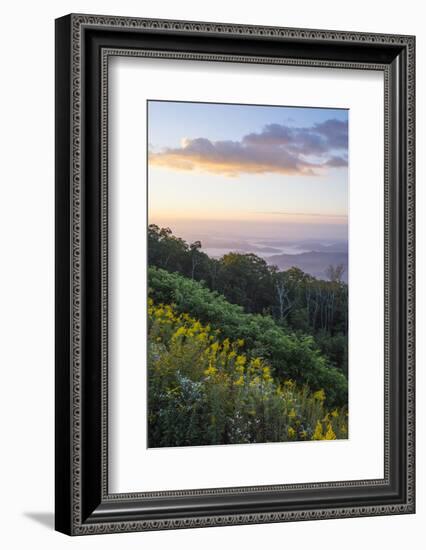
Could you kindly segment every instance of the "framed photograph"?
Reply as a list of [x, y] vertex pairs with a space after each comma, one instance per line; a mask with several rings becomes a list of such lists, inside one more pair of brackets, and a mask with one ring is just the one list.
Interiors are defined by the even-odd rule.
[[56, 20], [56, 530], [73, 535], [414, 513], [414, 270], [415, 38], [406, 36], [72, 14]]

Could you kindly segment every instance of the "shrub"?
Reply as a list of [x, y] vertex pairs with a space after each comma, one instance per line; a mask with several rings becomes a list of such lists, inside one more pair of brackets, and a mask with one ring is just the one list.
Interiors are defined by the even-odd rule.
[[219, 330], [222, 338], [243, 339], [247, 350], [251, 357], [258, 357], [268, 362], [272, 369], [273, 375], [280, 380], [292, 379], [300, 385], [308, 385], [313, 392], [325, 387], [327, 407], [346, 405], [348, 385], [346, 377], [340, 371], [329, 364], [319, 351], [312, 336], [287, 333], [269, 315], [249, 314], [244, 312], [242, 307], [228, 302], [223, 296], [209, 290], [200, 283], [186, 278], [176, 273], [171, 273], [155, 267], [149, 267], [149, 295], [158, 303], [175, 304], [176, 312], [187, 312], [204, 324], [208, 324], [212, 329]]
[[263, 358], [251, 355], [246, 348], [244, 339], [222, 338], [222, 333], [209, 324], [203, 324], [187, 313], [179, 313], [175, 306], [160, 304], [156, 305], [150, 298], [148, 310], [148, 372], [149, 384], [148, 399], [149, 445], [153, 447], [325, 439], [347, 438], [347, 422], [345, 409], [334, 409], [330, 414], [325, 407], [326, 393], [322, 389], [312, 394], [307, 386], [299, 387], [292, 379], [274, 380], [269, 362]]

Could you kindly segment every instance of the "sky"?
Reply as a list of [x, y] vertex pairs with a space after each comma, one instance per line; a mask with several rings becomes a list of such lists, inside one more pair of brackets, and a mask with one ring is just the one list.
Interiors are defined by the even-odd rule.
[[213, 248], [215, 238], [222, 242], [238, 239], [245, 242], [258, 239], [277, 241], [300, 241], [310, 239], [332, 242], [347, 239], [348, 193], [348, 110], [332, 109], [160, 101], [148, 101], [148, 188], [149, 222], [170, 227], [176, 234], [190, 240], [208, 239]]

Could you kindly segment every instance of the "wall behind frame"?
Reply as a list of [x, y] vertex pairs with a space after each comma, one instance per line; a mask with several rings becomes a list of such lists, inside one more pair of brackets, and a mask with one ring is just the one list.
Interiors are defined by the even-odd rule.
[[[426, 38], [420, 1], [402, 4], [393, 0], [373, 2], [367, 0], [345, 3], [335, 0], [319, 3], [314, 0], [280, 3], [269, 0], [254, 3], [219, 0], [209, 3], [192, 0], [158, 0], [154, 3], [140, 3], [129, 0], [86, 0], [85, 4], [62, 0], [34, 3], [27, 1], [9, 3], [3, 8], [2, 51], [1, 124], [2, 165], [0, 219], [2, 266], [0, 273], [0, 319], [2, 380], [0, 386], [0, 412], [2, 420], [2, 452], [0, 456], [1, 518], [0, 542], [7, 549], [31, 547], [59, 550], [69, 547], [115, 549], [141, 548], [214, 549], [236, 545], [255, 550], [265, 546], [339, 549], [355, 550], [366, 544], [392, 550], [408, 546], [417, 548], [426, 518], [424, 468], [418, 468], [418, 496], [417, 515], [191, 530], [89, 537], [72, 540], [53, 531], [53, 462], [54, 245], [54, 164], [54, 18], [72, 12], [98, 13], [134, 16], [364, 31], [417, 35], [417, 98], [426, 96]], [[419, 184], [417, 191], [418, 227], [418, 360], [417, 387], [418, 395], [417, 464], [425, 463], [426, 438], [425, 434], [426, 402], [421, 396], [426, 388], [426, 375], [421, 367], [425, 360], [426, 294], [420, 282], [426, 279], [426, 216], [422, 215], [426, 204], [425, 186]], [[418, 152], [425, 149], [426, 113], [423, 101], [418, 101], [417, 136]], [[425, 160], [418, 158], [417, 182], [426, 180]]]

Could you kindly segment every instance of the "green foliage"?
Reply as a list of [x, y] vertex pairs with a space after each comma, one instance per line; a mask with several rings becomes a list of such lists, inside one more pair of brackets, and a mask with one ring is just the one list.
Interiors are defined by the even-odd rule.
[[298, 385], [306, 385], [313, 391], [325, 388], [327, 406], [342, 406], [347, 403], [347, 379], [340, 371], [329, 364], [316, 345], [312, 335], [297, 335], [278, 325], [271, 316], [245, 313], [243, 307], [230, 303], [221, 295], [208, 289], [202, 283], [191, 280], [176, 273], [171, 273], [162, 269], [149, 267], [149, 292], [152, 299], [157, 303], [174, 304], [178, 313], [187, 313], [216, 330], [220, 331], [221, 338], [236, 339], [243, 339], [251, 358], [259, 358], [266, 361], [271, 365], [274, 376], [279, 380], [293, 379]]
[[347, 438], [347, 416], [345, 408], [328, 411], [325, 406], [325, 393], [322, 389], [313, 394], [306, 386], [298, 387], [295, 382], [289, 379], [279, 381], [273, 378], [268, 361], [250, 354], [243, 339], [223, 338], [222, 333], [209, 324], [203, 324], [186, 313], [179, 313], [176, 307], [162, 304], [157, 305], [150, 299], [148, 311], [149, 440], [150, 447], [196, 445]]
[[325, 332], [320, 332], [315, 338], [321, 353], [327, 357], [331, 365], [337, 367], [341, 366], [343, 374], [347, 377], [348, 375], [347, 369], [348, 359], [348, 344], [347, 337], [340, 333], [331, 336]]
[[192, 280], [203, 281], [206, 287], [223, 295], [229, 303], [242, 306], [246, 313], [268, 314], [288, 332], [296, 332], [311, 336], [321, 342], [320, 348], [329, 363], [347, 374], [348, 286], [341, 281], [343, 266], [330, 266], [327, 270], [328, 281], [316, 279], [295, 267], [283, 272], [268, 264], [261, 258], [254, 254], [229, 253], [218, 259], [211, 258], [202, 251], [202, 244], [199, 240], [189, 244], [184, 240], [173, 235], [170, 229], [151, 225], [148, 229], [148, 265], [164, 269], [172, 273], [176, 272]]

